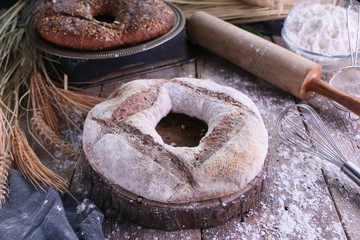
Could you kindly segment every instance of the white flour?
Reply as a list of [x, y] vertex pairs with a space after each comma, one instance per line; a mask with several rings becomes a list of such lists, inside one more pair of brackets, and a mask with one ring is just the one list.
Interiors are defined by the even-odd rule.
[[[347, 25], [346, 14], [346, 9], [339, 6], [329, 4], [311, 3], [308, 2], [299, 7], [294, 8], [287, 18], [285, 25], [286, 25], [287, 35], [288, 39], [298, 46], [304, 49], [327, 55], [347, 55], [350, 53], [349, 49]], [[356, 41], [357, 25], [357, 12], [350, 10], [349, 19], [350, 33], [352, 46], [354, 47]]]

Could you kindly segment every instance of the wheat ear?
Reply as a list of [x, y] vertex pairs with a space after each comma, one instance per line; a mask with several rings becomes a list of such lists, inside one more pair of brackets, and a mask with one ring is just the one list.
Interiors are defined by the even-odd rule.
[[12, 164], [12, 159], [10, 155], [6, 152], [0, 154], [0, 209], [1, 209], [8, 195], [8, 183], [7, 185], [9, 171]]
[[5, 117], [1, 109], [0, 110], [0, 208], [3, 208], [2, 207], [5, 202], [6, 198], [8, 195], [8, 187], [7, 182], [8, 178], [9, 170], [12, 164], [12, 160], [11, 157], [7, 151], [7, 134], [5, 124]]
[[50, 128], [44, 120], [43, 116], [37, 111], [35, 111], [30, 121], [31, 123], [32, 128], [35, 133], [37, 137], [43, 144], [51, 146], [56, 149], [73, 156], [77, 154], [74, 150], [70, 144], [65, 141], [56, 133]]
[[41, 188], [44, 192], [45, 190], [41, 184], [46, 184], [52, 187], [56, 190], [62, 193], [67, 190], [67, 183], [63, 178], [44, 166], [33, 150], [30, 146], [22, 129], [21, 129], [16, 122], [12, 128], [10, 136], [11, 152], [14, 158], [16, 165], [26, 178], [30, 180], [36, 189]]
[[48, 88], [42, 75], [38, 73], [34, 73], [32, 76], [31, 81], [31, 93], [32, 105], [34, 109], [40, 113], [47, 126], [51, 128], [53, 132], [60, 136], [60, 134], [58, 128], [57, 117], [49, 96], [50, 92], [49, 94]]

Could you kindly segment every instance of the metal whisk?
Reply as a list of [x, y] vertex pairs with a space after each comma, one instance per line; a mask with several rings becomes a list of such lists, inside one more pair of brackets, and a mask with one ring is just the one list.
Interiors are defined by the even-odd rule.
[[332, 163], [337, 166], [360, 187], [360, 168], [353, 163], [348, 161], [339, 149], [319, 116], [313, 108], [305, 104], [297, 104], [286, 109], [281, 113], [277, 121], [277, 132], [282, 140], [295, 146], [302, 150], [313, 154]]

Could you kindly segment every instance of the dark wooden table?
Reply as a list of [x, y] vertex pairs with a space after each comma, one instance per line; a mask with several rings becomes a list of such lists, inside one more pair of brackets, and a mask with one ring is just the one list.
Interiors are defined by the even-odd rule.
[[[283, 143], [276, 134], [275, 126], [278, 115], [286, 107], [299, 102], [300, 100], [237, 67], [231, 63], [201, 48], [196, 60], [185, 64], [147, 73], [137, 75], [124, 79], [103, 84], [89, 89], [96, 95], [105, 97], [124, 82], [136, 79], [155, 78], [192, 77], [211, 80], [220, 84], [233, 87], [249, 96], [257, 105], [262, 115], [269, 133], [269, 150], [268, 155], [270, 162], [267, 177], [267, 186], [244, 219], [237, 217], [222, 225], [207, 229], [197, 229], [168, 232], [144, 228], [125, 221], [118, 221], [112, 218], [106, 218], [104, 222], [104, 232], [106, 239], [204, 239], [244, 239], [248, 240], [269, 239], [349, 239], [356, 240], [360, 239], [360, 188], [351, 181], [336, 167], [310, 154], [302, 152]], [[310, 104], [316, 109], [337, 142], [340, 148], [351, 160], [360, 165], [360, 121], [352, 121], [347, 114], [338, 110], [326, 99], [318, 95], [313, 95], [306, 102]], [[56, 159], [50, 164], [54, 170], [71, 180], [71, 191], [86, 197], [91, 197], [91, 184], [83, 174], [84, 170], [83, 164], [84, 158], [76, 159]]]

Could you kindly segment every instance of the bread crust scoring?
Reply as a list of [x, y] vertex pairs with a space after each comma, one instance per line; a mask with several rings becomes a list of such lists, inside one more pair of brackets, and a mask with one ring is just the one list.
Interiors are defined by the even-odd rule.
[[[112, 183], [117, 185], [128, 191], [150, 200], [168, 203], [180, 203], [202, 201], [230, 195], [240, 191], [259, 174], [262, 169], [267, 154], [268, 142], [268, 135], [262, 119], [256, 106], [248, 97], [232, 88], [221, 86], [211, 81], [185, 78], [178, 78], [170, 80], [138, 80], [127, 83], [120, 88], [118, 96], [108, 100], [94, 107], [89, 113], [85, 122], [83, 140], [83, 148], [91, 166], [99, 174]], [[182, 113], [197, 118], [206, 122], [209, 130], [196, 147], [175, 147], [164, 143], [155, 129], [158, 122], [170, 112]]]

